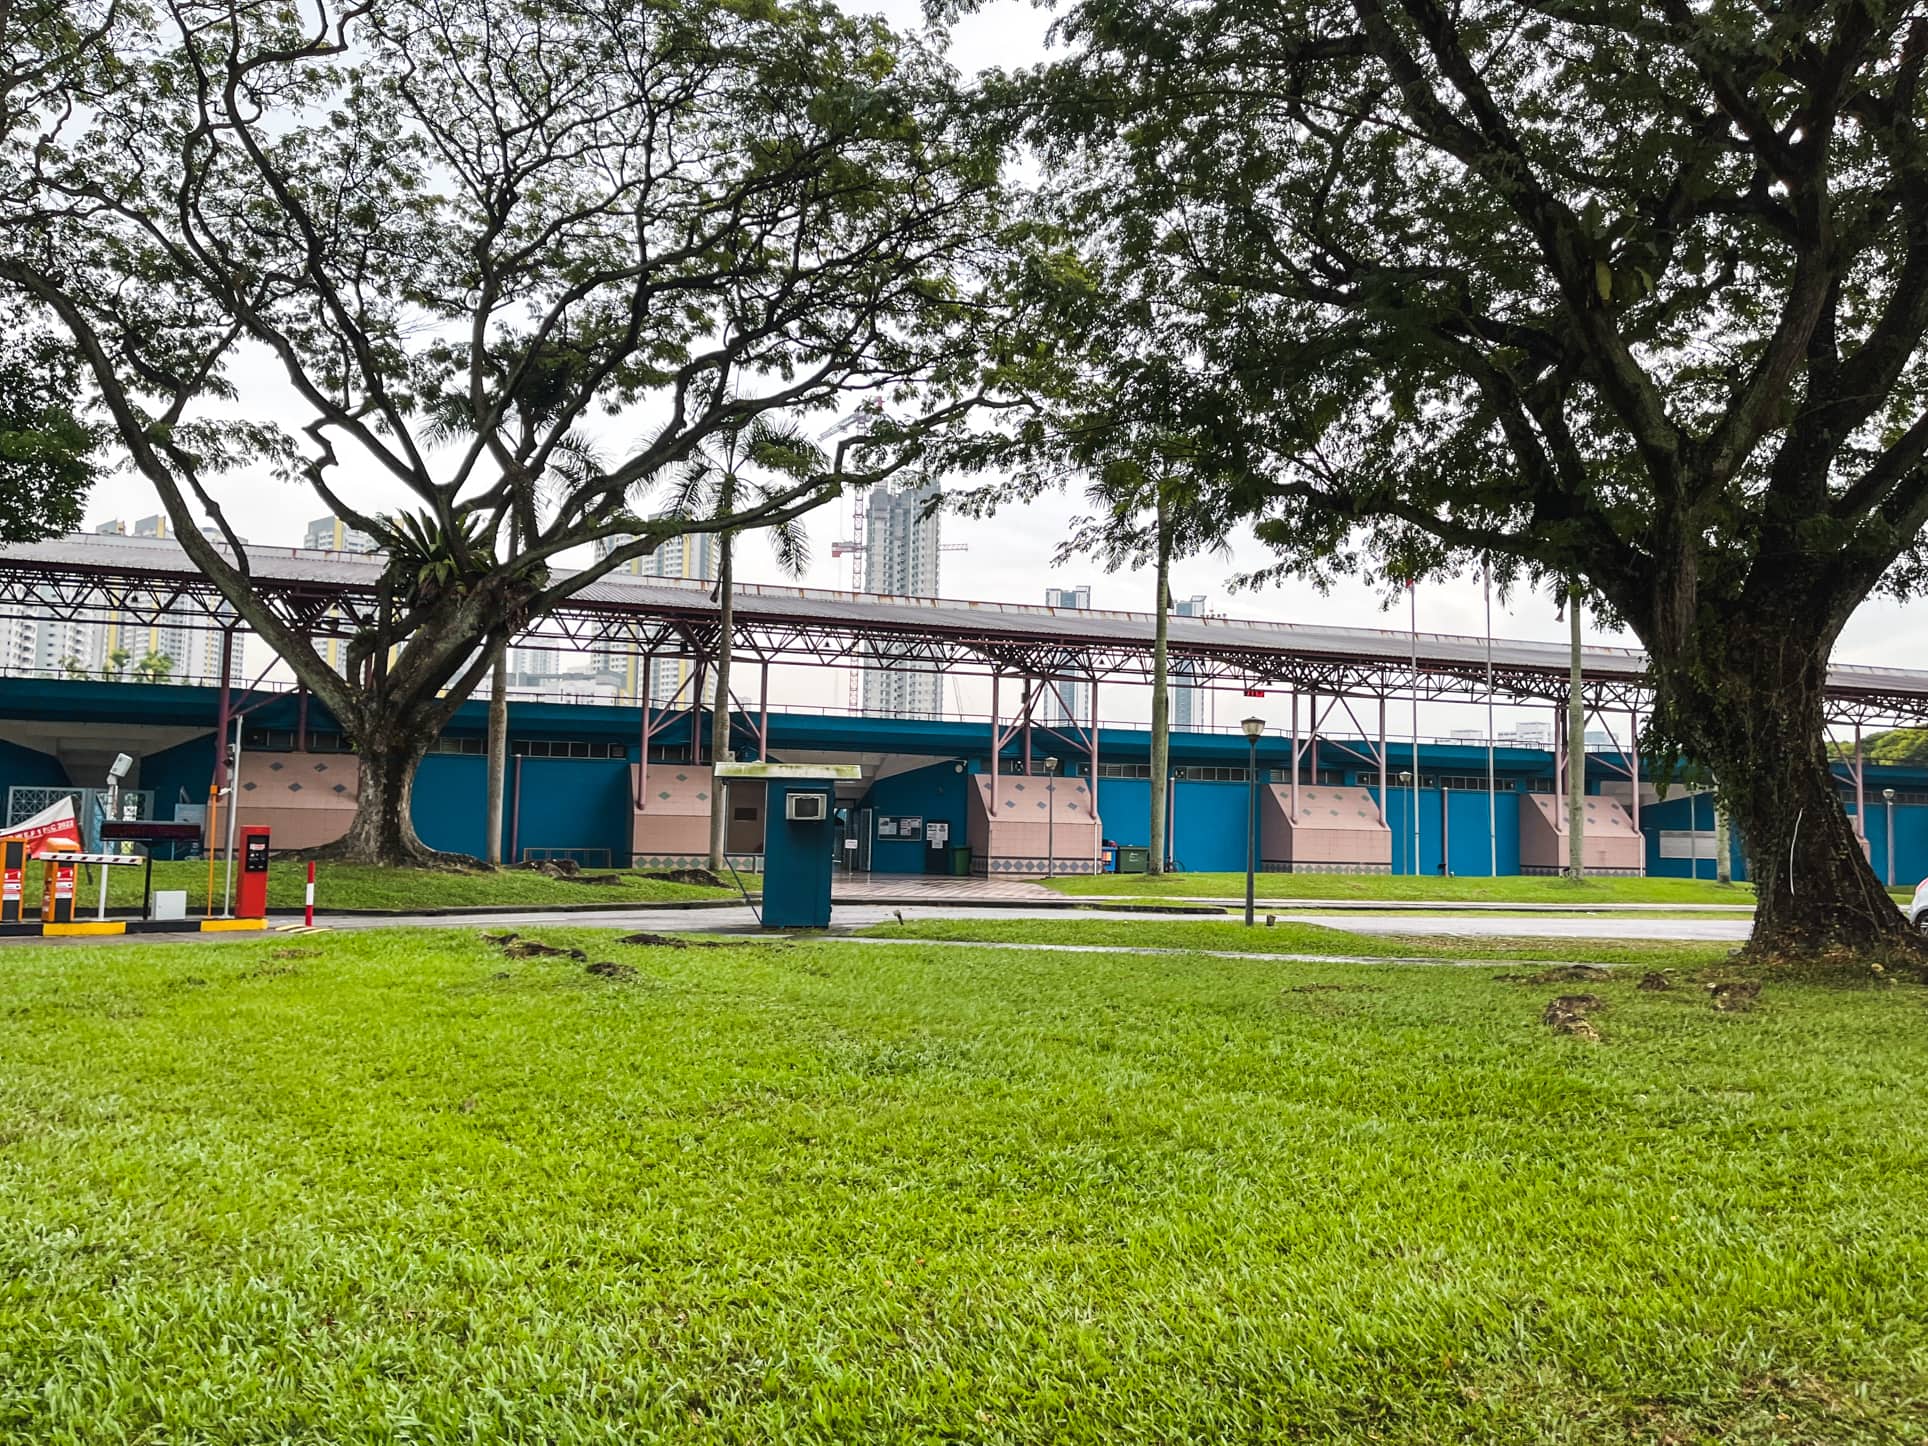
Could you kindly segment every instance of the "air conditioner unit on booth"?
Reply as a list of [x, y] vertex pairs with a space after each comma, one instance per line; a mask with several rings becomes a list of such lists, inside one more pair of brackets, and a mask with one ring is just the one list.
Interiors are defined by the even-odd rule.
[[829, 795], [822, 792], [791, 792], [785, 796], [785, 820], [819, 822], [826, 820], [829, 812]]

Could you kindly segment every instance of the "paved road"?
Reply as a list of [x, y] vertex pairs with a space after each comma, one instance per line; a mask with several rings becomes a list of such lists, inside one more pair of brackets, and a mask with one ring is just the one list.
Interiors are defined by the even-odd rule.
[[1474, 938], [1573, 938], [1683, 942], [1743, 942], [1750, 936], [1751, 918], [1535, 917], [1488, 917], [1461, 915], [1348, 916], [1296, 914], [1278, 917], [1302, 923], [1314, 923], [1349, 932], [1378, 935], [1443, 936]]
[[[1577, 903], [1508, 901], [1281, 898], [1260, 897], [1256, 907], [1270, 912], [1315, 910], [1336, 912], [1367, 911], [1373, 912], [1468, 913], [1494, 912], [1528, 914], [1639, 914], [1672, 913], [1752, 917], [1753, 903], [1628, 903], [1592, 901]], [[1079, 903], [1128, 905], [1133, 902], [1208, 905], [1243, 910], [1244, 896], [1181, 896], [1067, 895], [1060, 896]]]
[[[665, 932], [754, 930], [759, 926], [749, 907], [615, 910], [590, 913], [533, 910], [525, 913], [456, 917], [440, 916], [318, 917], [318, 921], [336, 929], [407, 927], [443, 927], [517, 930], [530, 927], [614, 928], [627, 930]], [[878, 923], [930, 919], [1020, 919], [1055, 920], [1090, 916], [1060, 908], [973, 907], [945, 904], [918, 905], [834, 904], [833, 927], [856, 928]], [[1108, 911], [1100, 917], [1163, 920], [1209, 916], [1123, 913]]]

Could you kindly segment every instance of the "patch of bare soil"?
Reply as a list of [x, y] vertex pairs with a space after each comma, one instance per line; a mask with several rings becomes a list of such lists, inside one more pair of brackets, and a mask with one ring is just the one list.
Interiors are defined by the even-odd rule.
[[1591, 1012], [1602, 1007], [1604, 1002], [1599, 996], [1591, 994], [1560, 995], [1549, 1002], [1543, 1012], [1542, 1021], [1557, 1032], [1578, 1038], [1597, 1041], [1600, 1036], [1588, 1016]]
[[555, 947], [534, 939], [524, 938], [512, 932], [484, 932], [480, 937], [487, 943], [499, 948], [507, 958], [558, 957], [586, 961], [587, 955], [580, 949]]
[[719, 888], [727, 886], [718, 876], [707, 868], [681, 868], [672, 870], [645, 872], [641, 876], [645, 878], [680, 884]]
[[1712, 983], [1706, 986], [1714, 1008], [1720, 1011], [1737, 1013], [1751, 1011], [1761, 991], [1762, 986], [1760, 980], [1738, 980]]

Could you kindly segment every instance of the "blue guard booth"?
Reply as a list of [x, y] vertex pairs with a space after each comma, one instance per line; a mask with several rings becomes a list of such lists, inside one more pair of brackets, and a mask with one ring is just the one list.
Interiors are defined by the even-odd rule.
[[860, 781], [861, 769], [855, 765], [726, 762], [716, 765], [715, 777], [726, 790], [732, 780], [755, 781], [766, 786], [763, 888], [761, 923], [765, 929], [828, 927], [831, 915], [831, 882], [836, 861], [836, 786], [841, 781]]

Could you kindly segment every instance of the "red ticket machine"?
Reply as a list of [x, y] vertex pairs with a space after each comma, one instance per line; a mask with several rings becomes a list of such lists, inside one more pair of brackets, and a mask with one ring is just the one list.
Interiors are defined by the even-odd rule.
[[243, 825], [239, 830], [242, 859], [237, 892], [235, 914], [239, 919], [260, 919], [266, 917], [270, 830], [267, 826]]

